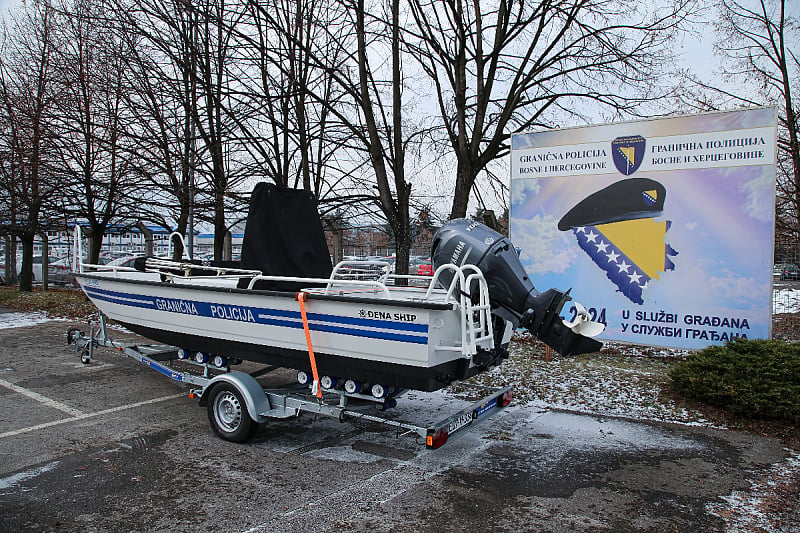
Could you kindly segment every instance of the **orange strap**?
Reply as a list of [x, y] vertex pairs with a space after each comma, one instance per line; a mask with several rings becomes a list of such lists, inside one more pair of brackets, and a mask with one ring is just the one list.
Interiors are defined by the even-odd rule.
[[307, 294], [303, 292], [296, 292], [296, 298], [299, 303], [302, 321], [306, 339], [314, 383], [312, 389], [316, 389], [316, 396], [320, 399], [322, 399], [322, 394], [316, 362], [312, 344], [305, 306], [305, 301], [307, 297]]

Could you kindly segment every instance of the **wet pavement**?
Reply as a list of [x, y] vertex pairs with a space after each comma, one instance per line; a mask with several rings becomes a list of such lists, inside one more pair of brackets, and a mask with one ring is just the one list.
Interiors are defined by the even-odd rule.
[[[512, 406], [437, 450], [430, 450], [386, 426], [307, 415], [267, 423], [244, 445], [216, 439], [208, 424], [205, 410], [166, 377], [107, 349], [98, 350], [92, 363], [84, 366], [74, 348], [65, 344], [66, 322], [50, 322], [33, 326], [0, 330], [0, 531], [257, 531], [261, 532], [354, 531], [533, 531], [724, 532], [724, 521], [708, 510], [734, 491], [747, 490], [758, 474], [786, 457], [786, 451], [773, 439], [738, 432]], [[450, 394], [410, 393], [394, 415], [406, 419], [435, 417], [464, 403]]]

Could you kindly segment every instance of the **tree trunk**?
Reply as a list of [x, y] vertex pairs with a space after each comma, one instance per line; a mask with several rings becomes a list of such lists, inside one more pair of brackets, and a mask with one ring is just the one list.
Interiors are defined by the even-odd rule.
[[104, 233], [104, 231], [100, 231], [96, 229], [92, 229], [88, 236], [88, 242], [89, 246], [87, 262], [91, 264], [98, 264]]
[[153, 232], [146, 226], [140, 221], [138, 221], [136, 226], [140, 231], [144, 237], [145, 241], [145, 256], [153, 256]]
[[400, 235], [396, 235], [396, 244], [395, 251], [396, 255], [395, 260], [395, 273], [401, 275], [407, 275], [409, 271], [410, 248], [411, 244], [410, 233], [410, 229], [407, 225], [405, 229]]
[[471, 167], [467, 168], [463, 163], [458, 165], [454, 195], [449, 219], [466, 218], [471, 191], [477, 175], [477, 172]]
[[22, 234], [20, 238], [22, 245], [23, 252], [22, 259], [22, 269], [19, 278], [19, 291], [24, 292], [32, 292], [33, 272], [32, 268], [34, 235], [26, 232]]

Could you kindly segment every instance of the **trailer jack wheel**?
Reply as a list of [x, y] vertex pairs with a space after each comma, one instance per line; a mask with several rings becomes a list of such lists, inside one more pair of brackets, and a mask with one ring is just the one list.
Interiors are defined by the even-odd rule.
[[84, 349], [81, 353], [81, 362], [84, 364], [90, 364], [92, 360], [88, 349]]
[[242, 394], [235, 386], [227, 383], [220, 383], [212, 389], [207, 405], [208, 419], [215, 434], [224, 440], [240, 443], [252, 436], [258, 428], [258, 423], [249, 416]]
[[75, 343], [76, 339], [82, 336], [83, 334], [78, 328], [72, 327], [68, 327], [66, 334], [66, 340], [68, 345]]

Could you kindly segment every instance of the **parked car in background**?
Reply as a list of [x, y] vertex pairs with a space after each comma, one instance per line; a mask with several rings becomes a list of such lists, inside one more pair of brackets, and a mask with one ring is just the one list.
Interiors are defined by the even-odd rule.
[[[41, 282], [43, 279], [43, 256], [37, 255], [33, 257], [32, 273], [33, 275], [33, 282]], [[56, 277], [60, 276], [60, 272], [61, 268], [57, 266], [54, 269], [54, 265], [59, 263], [63, 260], [59, 257], [51, 256], [48, 261], [48, 282], [54, 282], [53, 274], [55, 273]], [[16, 257], [17, 276], [21, 276], [22, 266], [22, 255]], [[0, 262], [0, 281], [5, 282], [3, 278], [5, 274], [5, 257]], [[68, 260], [65, 265], [69, 271]]]
[[126, 258], [136, 254], [130, 251], [124, 251], [117, 250], [111, 251], [101, 252], [99, 256], [99, 264], [107, 264], [112, 261], [122, 258]]
[[386, 256], [388, 257], [383, 257], [378, 259], [378, 261], [384, 262], [388, 263], [389, 267], [388, 268], [388, 273], [391, 274], [395, 272], [396, 270], [396, 257], [394, 256]]
[[135, 260], [140, 257], [144, 257], [144, 254], [139, 254], [135, 255], [129, 255], [117, 258], [105, 264], [105, 266], [115, 266], [120, 267], [133, 268]]
[[790, 263], [786, 263], [782, 265], [780, 272], [780, 280], [800, 280], [800, 267], [794, 264]]
[[386, 258], [375, 256], [371, 256], [361, 259], [349, 260], [346, 255], [345, 258], [337, 267], [335, 275], [338, 279], [359, 280], [377, 280], [382, 276], [394, 272], [394, 260], [390, 258]]
[[[42, 281], [43, 277], [42, 273], [43, 271], [43, 256], [39, 255], [33, 257], [33, 265], [34, 281]], [[59, 262], [61, 258], [53, 256], [50, 256], [48, 260], [48, 275], [52, 272], [51, 266], [55, 263]], [[18, 269], [19, 267], [21, 273], [21, 260], [18, 264]], [[52, 281], [49, 275], [48, 276], [49, 281]]]
[[420, 263], [418, 269], [417, 274], [424, 276], [433, 276], [433, 269], [431, 260], [425, 260]]
[[52, 262], [48, 266], [48, 283], [63, 285], [72, 285], [76, 283], [72, 272], [69, 258], [62, 258]]

